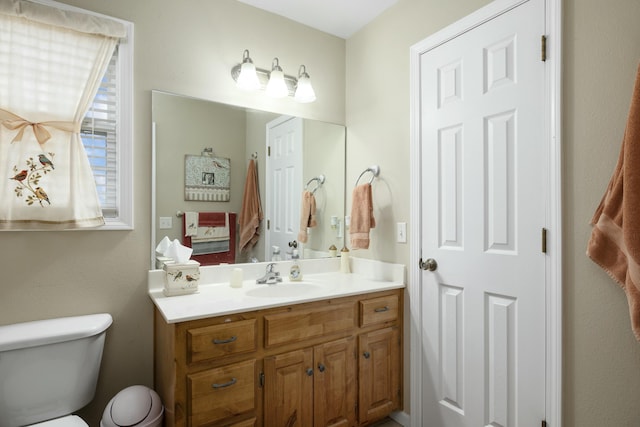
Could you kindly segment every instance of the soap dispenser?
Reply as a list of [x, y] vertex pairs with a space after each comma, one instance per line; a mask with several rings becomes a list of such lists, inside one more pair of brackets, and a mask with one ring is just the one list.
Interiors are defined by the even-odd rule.
[[290, 281], [301, 281], [302, 279], [302, 274], [299, 263], [298, 264], [299, 257], [298, 250], [294, 248], [292, 255], [292, 260], [293, 262], [291, 266], [289, 277]]
[[280, 248], [277, 246], [273, 246], [272, 249], [273, 249], [271, 261], [281, 261], [282, 259], [280, 253]]

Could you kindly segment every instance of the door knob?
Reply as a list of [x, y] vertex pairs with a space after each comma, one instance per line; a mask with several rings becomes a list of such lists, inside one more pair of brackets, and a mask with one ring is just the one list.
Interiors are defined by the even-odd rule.
[[438, 266], [436, 260], [432, 258], [428, 258], [426, 261], [422, 261], [422, 259], [420, 259], [419, 264], [419, 268], [423, 270], [430, 271], [434, 271], [436, 270]]
[[295, 240], [288, 242], [288, 246], [295, 249], [296, 248], [298, 247], [298, 242]]

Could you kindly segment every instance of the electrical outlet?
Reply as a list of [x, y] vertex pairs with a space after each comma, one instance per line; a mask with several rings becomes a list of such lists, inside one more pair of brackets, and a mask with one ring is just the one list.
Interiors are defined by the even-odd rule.
[[172, 218], [170, 217], [160, 217], [159, 220], [159, 229], [171, 229], [172, 227]]
[[407, 224], [404, 222], [401, 222], [397, 223], [397, 243], [406, 243], [407, 241], [407, 235], [406, 237], [407, 229]]

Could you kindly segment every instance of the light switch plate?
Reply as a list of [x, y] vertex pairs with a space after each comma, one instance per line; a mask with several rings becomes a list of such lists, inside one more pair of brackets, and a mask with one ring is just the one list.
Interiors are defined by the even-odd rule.
[[159, 229], [171, 229], [172, 227], [172, 217], [160, 217], [159, 220]]
[[404, 222], [398, 222], [397, 225], [397, 243], [406, 243], [407, 241], [407, 235], [406, 237], [407, 229], [407, 224]]

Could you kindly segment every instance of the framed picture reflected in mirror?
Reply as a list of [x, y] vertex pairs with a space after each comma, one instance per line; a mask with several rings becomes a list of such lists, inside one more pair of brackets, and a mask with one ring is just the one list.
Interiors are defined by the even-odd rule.
[[206, 155], [185, 155], [185, 190], [184, 197], [186, 201], [211, 201], [224, 202], [230, 200], [230, 158], [215, 157]]

